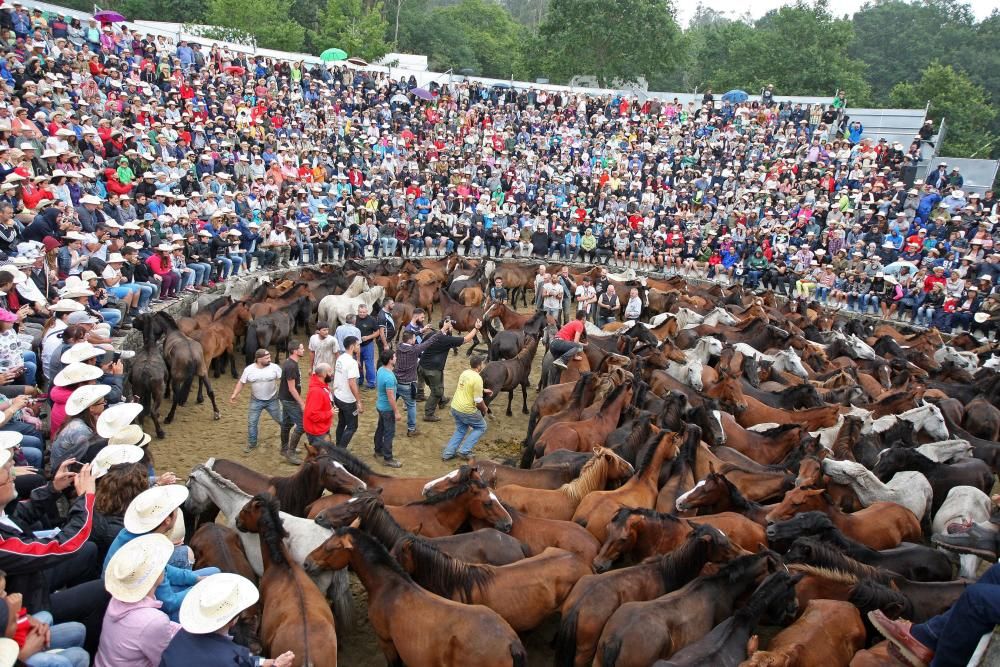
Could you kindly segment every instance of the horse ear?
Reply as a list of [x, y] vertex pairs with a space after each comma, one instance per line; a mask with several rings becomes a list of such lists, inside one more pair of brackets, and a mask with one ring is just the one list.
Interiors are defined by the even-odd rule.
[[349, 527], [356, 529], [360, 529], [361, 521], [361, 519], [362, 518], [358, 517], [352, 521], [349, 525]]
[[747, 655], [751, 656], [758, 650], [759, 646], [759, 639], [758, 635], [754, 634], [749, 639], [747, 642]]
[[709, 463], [709, 473], [714, 475], [716, 471], [714, 465], [714, 461], [710, 460]]

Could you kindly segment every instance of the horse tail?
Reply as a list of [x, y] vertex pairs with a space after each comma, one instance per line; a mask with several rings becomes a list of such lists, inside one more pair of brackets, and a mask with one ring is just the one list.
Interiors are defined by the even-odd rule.
[[509, 645], [511, 654], [513, 667], [527, 667], [528, 664], [526, 651], [523, 645], [519, 639], [517, 639]]
[[562, 618], [554, 641], [555, 658], [554, 663], [555, 667], [574, 667], [577, 645], [577, 630], [579, 611], [578, 605], [574, 605], [566, 616]]
[[522, 454], [520, 464], [520, 468], [525, 469], [531, 469], [535, 456], [535, 448], [530, 436], [522, 443]]
[[616, 637], [605, 643], [600, 658], [600, 663], [601, 667], [615, 667], [620, 656], [622, 645], [622, 641], [620, 637]]
[[199, 377], [199, 365], [200, 359], [191, 359], [188, 364], [187, 372], [183, 381], [180, 387], [175, 387], [175, 391], [174, 400], [176, 405], [185, 405], [195, 378]]
[[346, 569], [333, 571], [333, 577], [326, 593], [328, 599], [331, 603], [337, 625], [345, 634], [347, 629], [353, 627], [354, 618], [353, 603], [353, 596], [350, 589], [350, 582]]
[[256, 322], [251, 322], [247, 328], [244, 345], [245, 358], [248, 365], [254, 362], [254, 354], [258, 348], [257, 331]]

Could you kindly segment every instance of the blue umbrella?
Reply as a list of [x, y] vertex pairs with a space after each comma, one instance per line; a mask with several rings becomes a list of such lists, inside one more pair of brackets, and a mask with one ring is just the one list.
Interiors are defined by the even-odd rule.
[[741, 103], [747, 101], [749, 96], [744, 90], [735, 89], [727, 92], [720, 98], [724, 101], [727, 101], [731, 103]]

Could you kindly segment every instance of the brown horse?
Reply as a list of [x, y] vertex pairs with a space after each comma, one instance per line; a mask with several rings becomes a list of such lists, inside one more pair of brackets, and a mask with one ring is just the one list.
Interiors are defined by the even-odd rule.
[[792, 424], [797, 424], [811, 431], [832, 426], [837, 422], [840, 405], [835, 405], [799, 410], [786, 410], [769, 406], [751, 396], [743, 394], [741, 389], [742, 401], [746, 405], [745, 409], [736, 412], [736, 421], [745, 428], [763, 423]]
[[648, 667], [660, 658], [667, 658], [682, 648], [698, 640], [710, 631], [718, 621], [731, 615], [739, 598], [748, 593], [773, 569], [777, 557], [771, 552], [766, 551], [733, 560], [722, 567], [717, 574], [699, 577], [677, 590], [654, 600], [625, 603], [614, 612], [603, 629], [596, 651], [595, 663], [605, 667]]
[[[555, 547], [575, 553], [585, 563], [592, 563], [600, 545], [590, 533], [576, 523], [527, 516], [510, 506], [504, 506], [513, 521], [509, 534], [527, 547], [531, 555], [541, 554], [547, 547]], [[474, 528], [480, 529], [488, 525], [484, 520], [473, 518], [470, 522]]]
[[194, 315], [190, 317], [182, 317], [177, 320], [178, 328], [186, 335], [191, 336], [193, 332], [211, 323], [220, 311], [234, 302], [230, 296], [223, 296], [213, 302], [207, 306], [203, 307]]
[[239, 530], [259, 534], [263, 569], [260, 585], [260, 600], [262, 608], [261, 639], [266, 655], [279, 655], [287, 651], [295, 652], [294, 665], [299, 666], [313, 665], [335, 667], [337, 663], [337, 638], [333, 616], [325, 598], [300, 565], [292, 559], [283, 541], [287, 537], [279, 513], [278, 502], [268, 494], [257, 494], [240, 511], [235, 524]]
[[382, 545], [362, 531], [349, 527], [340, 529], [306, 558], [306, 569], [341, 569], [349, 566], [359, 578], [368, 595], [368, 616], [388, 665], [406, 664], [410, 667], [464, 667], [469, 664], [484, 667], [527, 667], [527, 655], [514, 630], [495, 612], [480, 605], [466, 605], [442, 598], [421, 588], [403, 571]]
[[629, 478], [634, 472], [633, 467], [611, 450], [603, 447], [595, 447], [593, 456], [584, 466], [578, 478], [554, 490], [544, 490], [511, 484], [498, 487], [496, 492], [504, 502], [529, 515], [544, 518], [564, 520], [571, 520], [577, 507], [583, 498], [595, 491], [604, 490], [609, 481], [619, 481]]
[[521, 297], [524, 308], [528, 305], [526, 294], [529, 289], [534, 289], [535, 279], [537, 272], [537, 265], [529, 264], [522, 264], [503, 262], [496, 267], [493, 278], [502, 278], [504, 286], [510, 291], [510, 303], [516, 310], [517, 306], [517, 296]]
[[395, 301], [399, 301], [412, 304], [417, 307], [421, 308], [426, 312], [429, 318], [433, 311], [433, 307], [435, 302], [435, 294], [440, 288], [439, 283], [421, 284], [414, 279], [400, 281], [398, 290], [395, 294]]
[[[257, 585], [258, 581], [257, 576], [249, 562], [241, 540], [237, 531], [220, 523], [205, 523], [200, 526], [188, 542], [194, 556], [194, 570], [215, 566], [221, 571], [240, 575]], [[240, 618], [232, 632], [235, 639], [247, 646], [259, 634], [260, 604], [254, 604], [240, 614]]]
[[749, 659], [740, 667], [777, 667], [783, 665], [822, 665], [832, 667], [847, 667], [855, 654], [864, 647], [866, 631], [857, 608], [852, 603], [833, 600], [812, 600], [800, 618], [772, 638], [766, 651], [757, 650], [758, 641], [755, 635], [748, 644]]
[[[513, 390], [520, 385], [523, 400], [522, 413], [528, 415], [527, 400], [527, 393], [532, 365], [539, 342], [538, 336], [526, 335], [524, 346], [513, 359], [489, 361], [480, 373], [484, 388], [484, 395], [487, 406], [503, 391], [508, 392], [508, 405], [506, 411], [506, 416], [510, 417], [512, 413]], [[486, 393], [487, 388], [491, 393]]]
[[541, 554], [501, 567], [464, 563], [440, 551], [429, 543], [417, 538], [406, 538], [398, 543], [392, 551], [402, 568], [424, 588], [445, 598], [468, 604], [480, 604], [494, 610], [518, 632], [534, 629], [559, 610], [561, 605], [579, 579], [590, 572], [590, 567], [575, 554], [558, 548], [547, 548]]
[[[779, 465], [773, 466], [763, 466], [745, 458], [742, 464], [733, 464], [722, 459], [705, 444], [701, 442], [695, 451], [695, 479], [704, 479], [714, 470], [726, 474], [743, 495], [756, 502], [779, 497], [793, 486], [795, 477]], [[741, 454], [730, 452], [730, 457], [741, 458]]]
[[585, 527], [599, 542], [604, 540], [609, 522], [619, 509], [625, 507], [639, 507], [652, 508], [656, 502], [658, 490], [658, 479], [663, 463], [676, 457], [680, 445], [683, 441], [685, 434], [663, 431], [656, 440], [649, 443], [636, 459], [636, 475], [620, 488], [612, 491], [597, 491], [585, 497], [580, 503], [573, 516], [573, 521]]
[[381, 488], [384, 501], [391, 505], [403, 505], [421, 500], [423, 496], [423, 487], [434, 478], [426, 477], [416, 478], [391, 476], [382, 474], [375, 471], [366, 464], [343, 448], [329, 446], [314, 446], [307, 443], [305, 449], [308, 459], [320, 456], [327, 456], [344, 466], [346, 470], [356, 477], [362, 480], [371, 488]]
[[246, 302], [236, 302], [218, 312], [216, 319], [206, 324], [191, 334], [191, 338], [198, 341], [202, 345], [206, 366], [212, 368], [214, 362], [219, 361], [214, 368], [214, 377], [218, 379], [224, 366], [225, 356], [229, 356], [231, 376], [237, 379], [236, 360], [234, 345], [238, 337], [246, 333], [247, 325], [252, 319], [249, 307]]
[[555, 641], [556, 665], [560, 667], [586, 667], [592, 663], [597, 642], [607, 621], [618, 607], [627, 602], [654, 599], [677, 589], [693, 580], [707, 563], [723, 563], [748, 553], [733, 544], [718, 530], [709, 526], [701, 526], [694, 529], [676, 549], [664, 555], [646, 560], [639, 564], [602, 574], [588, 575], [579, 580], [564, 602], [561, 611], [562, 620]]
[[[452, 319], [454, 330], [465, 333], [474, 330], [477, 322], [487, 322], [487, 317], [491, 312], [488, 308], [485, 312], [481, 307], [465, 306], [448, 295], [446, 290], [439, 288], [438, 293], [439, 299], [442, 309], [442, 317]], [[474, 339], [472, 344], [467, 352], [470, 356], [475, 348], [480, 345], [479, 334], [483, 336], [483, 342], [488, 346], [490, 341], [488, 332], [485, 326]]]
[[711, 515], [723, 512], [736, 512], [763, 526], [767, 525], [766, 516], [771, 508], [745, 498], [734, 484], [723, 474], [716, 472], [713, 466], [708, 476], [698, 482], [691, 490], [677, 498], [676, 509], [680, 512], [698, 510], [701, 515]]
[[515, 485], [537, 489], [556, 489], [572, 481], [577, 477], [580, 467], [568, 464], [563, 464], [541, 468], [529, 469], [518, 468], [488, 460], [478, 459], [469, 462], [478, 468], [484, 481], [492, 487], [497, 488], [507, 485]]
[[848, 515], [838, 509], [824, 489], [808, 489], [796, 488], [787, 492], [782, 502], [775, 506], [767, 516], [768, 523], [784, 520], [802, 512], [819, 511], [826, 513], [837, 528], [850, 538], [859, 541], [873, 549], [881, 550], [899, 546], [902, 541], [919, 541], [922, 535], [920, 522], [910, 510], [892, 502], [876, 502], [863, 509]]
[[633, 382], [624, 382], [607, 395], [598, 414], [582, 421], [556, 423], [543, 432], [534, 445], [536, 453], [548, 454], [559, 449], [581, 452], [589, 452], [596, 446], [602, 446], [608, 436], [617, 428], [621, 414], [631, 402], [633, 394]]
[[252, 303], [249, 305], [250, 313], [254, 319], [267, 315], [290, 305], [301, 297], [313, 298], [309, 286], [304, 283], [297, 283], [278, 297], [270, 297], [266, 300]]
[[782, 425], [763, 433], [744, 429], [729, 412], [720, 411], [719, 415], [726, 438], [724, 445], [738, 451], [757, 462], [764, 465], [771, 465], [780, 462], [801, 440], [803, 433], [801, 426], [797, 423]]

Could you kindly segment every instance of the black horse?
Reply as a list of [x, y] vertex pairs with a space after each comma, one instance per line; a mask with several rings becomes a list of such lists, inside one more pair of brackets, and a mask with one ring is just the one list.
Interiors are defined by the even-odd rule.
[[157, 438], [164, 438], [165, 434], [160, 423], [159, 414], [160, 405], [165, 395], [169, 373], [161, 351], [151, 330], [153, 314], [144, 314], [134, 318], [134, 325], [143, 335], [143, 348], [137, 352], [130, 364], [128, 378], [131, 394], [135, 395], [143, 408], [140, 414], [140, 426], [146, 415], [152, 417]]

